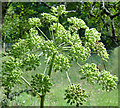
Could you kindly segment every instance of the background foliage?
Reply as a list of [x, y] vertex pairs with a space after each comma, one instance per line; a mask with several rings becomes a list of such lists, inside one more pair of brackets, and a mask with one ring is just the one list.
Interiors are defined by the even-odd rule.
[[[29, 26], [27, 20], [28, 18], [35, 17], [41, 17], [41, 13], [46, 12], [50, 12], [51, 5], [52, 6], [57, 6], [61, 4], [65, 5], [68, 12], [70, 12], [66, 15], [62, 15], [60, 18], [60, 23], [67, 26], [66, 19], [68, 17], [74, 16], [78, 18], [84, 19], [85, 23], [90, 27], [92, 28], [96, 28], [101, 34], [102, 32], [102, 41], [106, 46], [107, 49], [111, 49], [116, 47], [119, 46], [120, 36], [120, 12], [120, 1], [116, 2], [84, 2], [76, 3], [66, 2], [68, 3], [62, 2], [58, 2], [54, 3], [54, 2], [49, 3], [39, 2], [25, 2], [27, 3], [18, 2], [4, 3], [2, 4], [3, 20], [3, 29], [2, 27], [3, 32], [2, 33], [3, 37], [3, 41], [8, 42], [14, 42], [18, 40], [20, 38], [25, 38], [25, 32], [28, 32], [29, 30]], [[79, 34], [81, 37], [84, 36], [84, 29], [81, 29]], [[47, 28], [48, 27], [43, 27], [43, 32], [48, 33]]]

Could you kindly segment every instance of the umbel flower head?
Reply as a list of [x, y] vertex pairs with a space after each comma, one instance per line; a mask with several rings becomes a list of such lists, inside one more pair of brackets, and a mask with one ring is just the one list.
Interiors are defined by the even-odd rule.
[[86, 98], [88, 98], [88, 95], [87, 95], [85, 90], [81, 88], [82, 87], [78, 84], [73, 85], [75, 84], [70, 85], [72, 86], [68, 86], [68, 87], [65, 91], [65, 98], [63, 99], [67, 100], [67, 103], [70, 103], [72, 106], [72, 104], [76, 104], [76, 106], [83, 105], [84, 102], [86, 102]]

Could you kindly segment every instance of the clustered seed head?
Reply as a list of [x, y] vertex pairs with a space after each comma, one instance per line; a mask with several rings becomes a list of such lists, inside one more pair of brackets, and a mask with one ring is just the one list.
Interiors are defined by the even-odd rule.
[[35, 71], [36, 67], [40, 66], [41, 62], [40, 64], [40, 57], [38, 55], [34, 54], [26, 54], [24, 58], [23, 57], [22, 65], [25, 69], [27, 71], [34, 69]]
[[88, 29], [90, 28], [86, 29], [85, 33], [84, 42], [85, 46], [88, 47], [92, 48], [94, 51], [95, 52], [97, 52], [95, 53], [103, 59], [103, 60], [108, 61], [106, 60], [110, 58], [108, 56], [110, 55], [108, 54], [107, 53], [106, 47], [105, 49], [103, 42], [102, 44], [102, 42], [98, 42], [100, 39], [101, 34], [94, 28]]
[[106, 48], [105, 48], [103, 43], [101, 42], [97, 43], [96, 42], [94, 49], [95, 52], [97, 52], [97, 55], [103, 58], [101, 59], [107, 61], [108, 58], [109, 60], [109, 55], [106, 50]]
[[67, 14], [66, 8], [65, 5], [59, 5], [61, 6], [57, 6], [55, 9], [55, 7], [51, 7], [51, 10], [55, 16], [61, 16], [63, 14]]
[[79, 19], [75, 17], [70, 17], [72, 18], [68, 18], [67, 21], [71, 24], [73, 25], [69, 26], [69, 30], [72, 32], [75, 32], [79, 30], [77, 29], [84, 28], [82, 29], [87, 29], [88, 28], [85, 23], [82, 19]]
[[56, 72], [57, 70], [62, 72], [63, 70], [68, 71], [70, 67], [69, 59], [65, 56], [61, 54], [57, 55], [59, 56], [56, 56], [54, 63], [54, 68]]
[[86, 102], [86, 98], [88, 98], [88, 96], [85, 91], [85, 90], [81, 88], [80, 84], [73, 84], [69, 86], [68, 87], [65, 91], [65, 98], [63, 99], [67, 100], [67, 103], [72, 104], [70, 105], [75, 104], [77, 105], [75, 106], [83, 105], [84, 102]]
[[57, 22], [58, 20], [59, 19], [55, 16], [48, 13], [43, 13], [42, 12], [41, 17], [42, 15], [41, 22], [43, 25], [52, 23], [53, 22]]
[[40, 19], [38, 18], [29, 18], [28, 23], [32, 26], [36, 26], [40, 27], [41, 25]]
[[22, 61], [18, 59], [16, 59], [12, 57], [9, 57], [11, 58], [7, 61], [2, 63], [2, 86], [5, 86], [5, 88], [10, 88], [14, 87], [15, 84], [19, 82], [20, 82], [19, 78], [23, 72], [22, 71], [20, 67], [22, 65]]
[[44, 95], [48, 92], [49, 92], [52, 85], [52, 82], [51, 84], [50, 80], [49, 76], [48, 76], [41, 74], [37, 74], [34, 76], [32, 76], [31, 85], [34, 89], [35, 91], [42, 94], [43, 95]]
[[99, 80], [99, 85], [103, 85], [102, 86], [103, 91], [104, 89], [108, 92], [116, 88], [117, 88], [118, 78], [118, 76], [117, 78], [115, 74], [114, 76], [110, 74], [110, 72], [104, 70], [103, 72], [102, 70], [100, 77], [98, 78]]
[[97, 83], [98, 84], [102, 86], [102, 88], [106, 90], [107, 91], [111, 91], [113, 89], [117, 88], [118, 76], [117, 78], [115, 74], [114, 76], [110, 74], [110, 72], [104, 70], [100, 72], [99, 71], [97, 68], [96, 64], [93, 63], [91, 64], [86, 63], [86, 64], [82, 66], [79, 72], [82, 74], [82, 78], [80, 79], [87, 79], [87, 81], [91, 82], [93, 84]]

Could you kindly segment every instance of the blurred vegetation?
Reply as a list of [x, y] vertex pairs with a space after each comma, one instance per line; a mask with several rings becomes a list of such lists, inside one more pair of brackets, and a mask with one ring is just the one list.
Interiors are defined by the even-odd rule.
[[[2, 31], [2, 38], [3, 42], [7, 43], [9, 42], [13, 43], [18, 41], [19, 38], [25, 38], [25, 32], [28, 32], [29, 30], [29, 26], [27, 20], [28, 18], [35, 17], [41, 17], [41, 13], [46, 12], [50, 12], [51, 5], [52, 6], [56, 6], [62, 4], [63, 4], [66, 6], [68, 13], [67, 15], [62, 15], [60, 18], [60, 23], [62, 23], [64, 25], [68, 26], [68, 24], [66, 22], [66, 18], [69, 17], [74, 16], [83, 19], [90, 28], [95, 28], [100, 32], [102, 36], [101, 35], [102, 42], [107, 46], [105, 47], [109, 50], [114, 48], [120, 45], [120, 1], [116, 2], [49, 2], [45, 3], [45, 2], [7, 2], [2, 3], [3, 22]], [[84, 36], [84, 29], [81, 29], [79, 32], [80, 37]], [[42, 30], [46, 35], [48, 34], [47, 27], [43, 27]]]

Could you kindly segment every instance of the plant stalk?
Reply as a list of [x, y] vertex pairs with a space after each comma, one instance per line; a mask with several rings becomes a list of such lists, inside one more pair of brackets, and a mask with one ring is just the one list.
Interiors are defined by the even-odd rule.
[[69, 76], [66, 70], [66, 73], [68, 80], [71, 86], [71, 81]]
[[44, 71], [44, 75], [46, 71], [47, 70], [47, 66], [50, 59], [50, 57], [48, 58]]
[[[54, 60], [56, 53], [53, 53], [53, 54], [50, 66], [49, 67], [49, 73], [48, 71], [49, 78], [51, 76], [53, 64], [54, 62]], [[40, 108], [44, 108], [44, 106], [45, 94], [41, 96]], [[58, 21], [57, 23], [57, 24], [56, 33], [57, 31], [58, 25]], [[44, 35], [41, 31], [40, 29], [40, 32]], [[59, 20], [59, 17], [58, 18]], [[39, 28], [38, 27], [38, 29], [39, 29]], [[48, 39], [48, 38], [47, 37], [47, 39]]]
[[[48, 74], [50, 78], [51, 75], [53, 64], [56, 53], [54, 53], [52, 57], [51, 64], [50, 65]], [[43, 95], [39, 97], [41, 97], [40, 108], [44, 108], [44, 106], [45, 94], [44, 95], [42, 94]]]
[[45, 95], [42, 95], [41, 98], [40, 108], [44, 108], [44, 103]]
[[52, 69], [54, 61], [54, 60], [56, 53], [54, 53], [52, 57], [51, 63], [49, 69], [49, 73], [48, 71], [49, 78], [51, 75]]
[[42, 31], [39, 27], [37, 27], [38, 29], [47, 40], [50, 40], [48, 38]]

